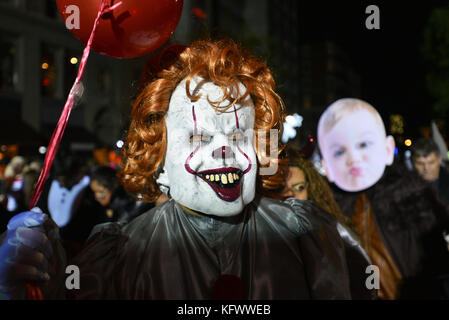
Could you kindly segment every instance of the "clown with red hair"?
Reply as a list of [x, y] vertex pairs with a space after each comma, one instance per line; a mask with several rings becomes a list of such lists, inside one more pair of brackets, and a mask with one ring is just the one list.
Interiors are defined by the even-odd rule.
[[[123, 152], [123, 168], [119, 174], [127, 190], [144, 201], [155, 201], [163, 192], [169, 200], [127, 223], [112, 223], [96, 226], [84, 249], [72, 263], [79, 267], [81, 278], [78, 290], [73, 291], [77, 299], [350, 299], [372, 298], [376, 292], [365, 286], [368, 260], [358, 245], [337, 221], [309, 201], [289, 199], [283, 202], [262, 196], [266, 190], [279, 188], [283, 182], [276, 159], [284, 108], [281, 99], [275, 91], [275, 82], [268, 67], [231, 40], [212, 41], [200, 40], [185, 48], [171, 64], [151, 76], [132, 106], [132, 118]], [[7, 240], [0, 248], [0, 258], [15, 262], [0, 267], [0, 291], [7, 297], [23, 298], [24, 290], [19, 281], [38, 280], [45, 298], [64, 298], [63, 281], [60, 270], [65, 264], [55, 234], [56, 226], [42, 213], [26, 212], [10, 223]], [[37, 255], [48, 263], [42, 264], [15, 254], [8, 243], [27, 247], [27, 251]], [[35, 265], [16, 277], [9, 266], [29, 264]], [[33, 240], [43, 244], [28, 250]]]

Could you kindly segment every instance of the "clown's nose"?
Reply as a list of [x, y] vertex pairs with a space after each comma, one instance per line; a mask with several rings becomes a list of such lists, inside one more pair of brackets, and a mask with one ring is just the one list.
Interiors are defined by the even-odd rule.
[[227, 146], [223, 146], [214, 150], [212, 154], [212, 157], [216, 159], [220, 159], [220, 158], [224, 159], [229, 158], [234, 156], [234, 154], [231, 148]]

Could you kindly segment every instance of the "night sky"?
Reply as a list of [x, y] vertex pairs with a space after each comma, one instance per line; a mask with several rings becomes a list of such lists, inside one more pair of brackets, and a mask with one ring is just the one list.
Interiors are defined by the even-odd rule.
[[[431, 107], [432, 101], [426, 89], [425, 76], [426, 64], [423, 59], [420, 50], [422, 39], [422, 32], [432, 8], [448, 4], [448, 1], [440, 1], [430, 0], [417, 3], [401, 1], [376, 2], [360, 1], [315, 1], [301, 2], [301, 12], [300, 17], [302, 33], [301, 42], [306, 43], [325, 40], [334, 40], [349, 56], [355, 69], [361, 77], [362, 83], [362, 94], [361, 98], [367, 101], [380, 111], [385, 121], [390, 113], [400, 113], [405, 117], [406, 125], [406, 133], [413, 137], [419, 135], [418, 126], [429, 125], [432, 117]], [[371, 4], [377, 5], [380, 10], [380, 30], [368, 30], [365, 26], [365, 20], [369, 15], [365, 13], [365, 8]]]

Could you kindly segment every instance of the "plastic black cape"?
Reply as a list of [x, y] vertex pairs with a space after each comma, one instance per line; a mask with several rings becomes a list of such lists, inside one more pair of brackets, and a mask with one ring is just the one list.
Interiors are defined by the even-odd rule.
[[80, 290], [70, 290], [70, 297], [76, 299], [212, 299], [216, 280], [223, 274], [235, 275], [242, 280], [242, 299], [371, 299], [376, 297], [376, 290], [367, 290], [365, 283], [368, 276], [365, 271], [369, 263], [367, 256], [355, 240], [329, 215], [309, 201], [301, 201], [292, 198], [282, 202], [266, 198], [259, 198], [246, 206], [242, 213], [232, 217], [200, 216], [185, 212], [173, 199], [143, 214], [127, 224], [118, 222], [99, 225], [95, 228], [84, 249], [73, 262], [81, 270]]

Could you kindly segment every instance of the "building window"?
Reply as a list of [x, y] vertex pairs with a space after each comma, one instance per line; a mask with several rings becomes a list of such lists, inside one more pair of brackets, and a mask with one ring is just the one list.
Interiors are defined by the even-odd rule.
[[41, 95], [48, 97], [54, 97], [56, 93], [57, 70], [55, 52], [57, 52], [57, 48], [50, 46], [46, 44], [42, 44], [41, 59], [40, 58], [41, 67], [40, 65], [41, 71]]
[[25, 5], [26, 11], [34, 13], [41, 15], [45, 15], [46, 0], [33, 0], [31, 1], [27, 1], [25, 2], [26, 6]]
[[82, 55], [78, 52], [67, 50], [64, 57], [64, 71], [65, 76], [64, 83], [64, 92], [65, 96], [67, 96], [71, 89], [76, 78], [78, 71]]
[[305, 109], [309, 110], [311, 107], [311, 99], [309, 97], [305, 97], [304, 100], [304, 105]]
[[4, 4], [16, 7], [20, 6], [19, 5], [19, 0], [0, 0], [0, 4]]
[[18, 44], [17, 37], [4, 33], [0, 33], [0, 91], [5, 92], [14, 92], [18, 91], [19, 80], [19, 76], [18, 53]]
[[58, 16], [58, 11], [57, 7], [56, 2], [55, 0], [28, 0], [26, 1], [25, 2], [25, 7], [26, 11], [42, 16], [45, 16], [49, 18], [54, 19]]
[[328, 42], [327, 45], [327, 54], [329, 55], [333, 55], [335, 50], [334, 51], [334, 47], [333, 43]]
[[47, 17], [54, 19], [58, 17], [58, 11], [57, 7], [56, 2], [55, 0], [46, 0], [46, 10], [45, 12]]
[[102, 69], [98, 74], [98, 79], [97, 77], [98, 83], [98, 88], [101, 93], [108, 93], [110, 88], [110, 77], [108, 71], [107, 71], [104, 69]]

